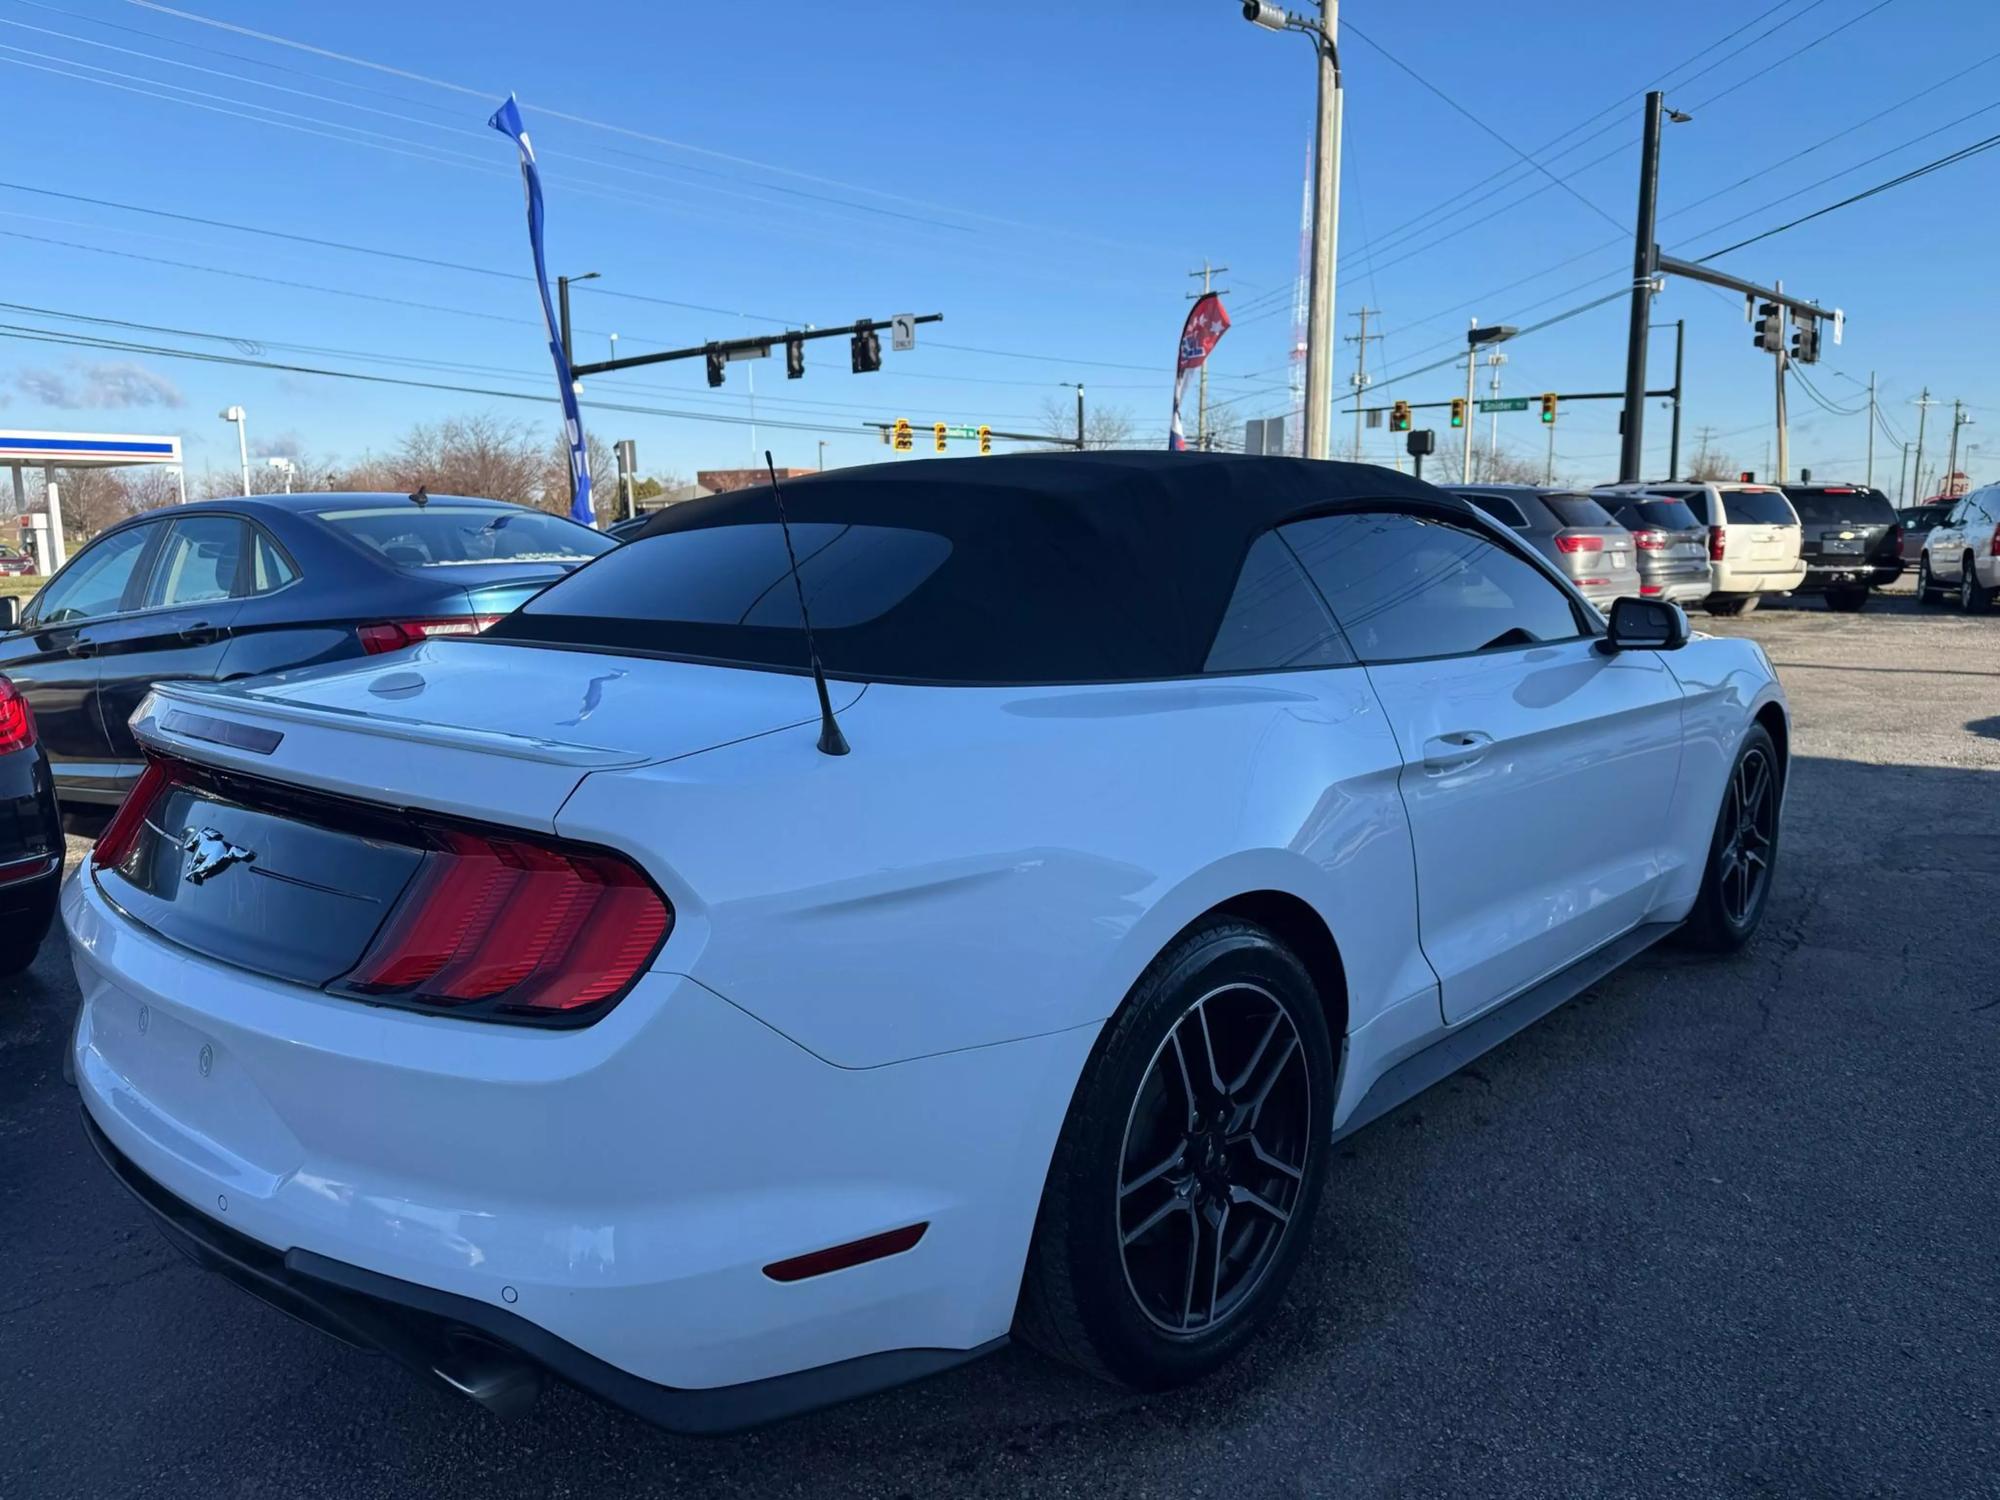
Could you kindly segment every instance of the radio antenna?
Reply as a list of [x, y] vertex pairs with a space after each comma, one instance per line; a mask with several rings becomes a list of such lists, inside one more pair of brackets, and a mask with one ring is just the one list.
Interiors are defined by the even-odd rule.
[[782, 492], [769, 449], [765, 457], [792, 576], [797, 594], [809, 659], [821, 711], [821, 731], [817, 746], [821, 753], [833, 756], [847, 755], [851, 749], [834, 716], [824, 672], [810, 619], [809, 610], [782, 496]]

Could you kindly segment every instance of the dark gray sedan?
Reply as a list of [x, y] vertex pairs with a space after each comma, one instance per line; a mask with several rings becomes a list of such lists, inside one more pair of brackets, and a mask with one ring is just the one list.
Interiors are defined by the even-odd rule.
[[1593, 605], [1608, 613], [1613, 599], [1641, 594], [1641, 582], [1632, 535], [1591, 496], [1567, 489], [1511, 484], [1445, 486], [1476, 505], [1502, 524], [1512, 527], [1555, 564]]

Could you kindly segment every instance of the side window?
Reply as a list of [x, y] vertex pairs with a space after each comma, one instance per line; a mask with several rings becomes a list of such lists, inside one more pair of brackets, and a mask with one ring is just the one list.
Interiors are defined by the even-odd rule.
[[1501, 523], [1519, 529], [1526, 529], [1530, 524], [1520, 505], [1510, 498], [1495, 495], [1477, 494], [1469, 497], [1482, 509]]
[[1274, 532], [1267, 532], [1252, 545], [1203, 670], [1211, 674], [1349, 664], [1355, 660], [1322, 602], [1286, 543]]
[[248, 592], [255, 594], [268, 593], [284, 587], [298, 578], [298, 573], [274, 541], [260, 527], [252, 526], [252, 567]]
[[250, 526], [240, 518], [224, 515], [203, 515], [174, 520], [153, 570], [143, 602], [145, 607], [186, 605], [240, 597], [249, 591], [241, 582]]
[[1295, 523], [1282, 531], [1331, 608], [1351, 647], [1364, 663], [1444, 657], [1574, 638], [1585, 632], [1567, 595], [1535, 566], [1465, 527], [1414, 515], [1385, 512], [1328, 516]]
[[1715, 525], [1715, 518], [1712, 514], [1709, 502], [1709, 493], [1705, 488], [1689, 492], [1684, 498], [1689, 508], [1703, 525]]
[[46, 588], [33, 609], [35, 623], [45, 625], [97, 618], [117, 612], [137, 563], [156, 528], [137, 525], [90, 544]]

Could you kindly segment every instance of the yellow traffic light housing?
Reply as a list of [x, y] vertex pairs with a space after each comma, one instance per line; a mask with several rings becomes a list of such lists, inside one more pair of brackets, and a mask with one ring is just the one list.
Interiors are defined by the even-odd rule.
[[1466, 402], [1464, 398], [1454, 397], [1450, 404], [1450, 426], [1455, 429], [1464, 427], [1466, 411]]
[[1399, 400], [1393, 404], [1391, 415], [1391, 430], [1395, 432], [1409, 432], [1411, 428], [1411, 407], [1407, 401]]
[[895, 421], [893, 432], [893, 448], [899, 452], [908, 452], [913, 450], [912, 428], [909, 420], [900, 418]]
[[992, 452], [991, 430], [989, 425], [983, 424], [978, 427], [978, 435], [979, 451], [981, 455], [988, 455]]
[[935, 451], [940, 454], [947, 452], [946, 423], [938, 422], [933, 426]]
[[1541, 421], [1545, 424], [1554, 424], [1557, 416], [1558, 396], [1553, 392], [1544, 392], [1540, 398], [1541, 406]]

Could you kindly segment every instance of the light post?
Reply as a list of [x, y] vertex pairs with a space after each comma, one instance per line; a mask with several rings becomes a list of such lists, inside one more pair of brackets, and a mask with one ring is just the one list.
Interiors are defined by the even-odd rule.
[[219, 415], [222, 419], [235, 425], [239, 442], [239, 457], [242, 487], [240, 492], [247, 496], [250, 492], [245, 410], [241, 405], [232, 405], [222, 410]]
[[1330, 439], [1334, 293], [1338, 223], [1338, 187], [1343, 96], [1337, 46], [1339, 0], [1310, 0], [1319, 10], [1318, 18], [1290, 13], [1270, 0], [1242, 0], [1244, 19], [1271, 31], [1296, 31], [1313, 40], [1318, 62], [1318, 98], [1308, 306], [1303, 453], [1307, 458], [1324, 459], [1330, 457]]
[[1475, 324], [1468, 332], [1467, 373], [1465, 408], [1463, 420], [1462, 483], [1471, 483], [1473, 413], [1475, 409], [1477, 357], [1480, 348], [1510, 339], [1520, 330], [1513, 325], [1498, 325], [1482, 328]]
[[295, 462], [286, 457], [272, 456], [266, 460], [268, 466], [280, 472], [283, 477], [284, 493], [289, 495], [292, 491], [293, 477], [296, 467]]
[[[559, 276], [557, 280], [558, 286], [558, 308], [559, 336], [565, 360], [574, 365], [569, 292], [571, 284], [600, 278], [601, 273], [593, 271], [576, 277]], [[581, 384], [573, 381], [579, 391]]]
[[615, 362], [617, 358], [617, 345], [619, 336], [614, 330], [608, 336], [611, 360]]

